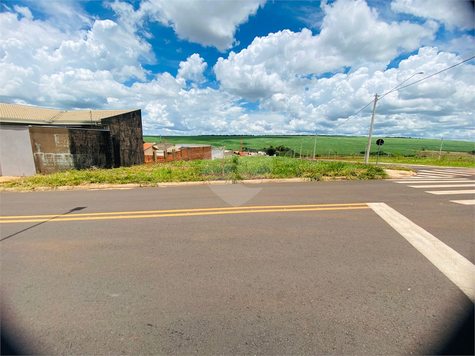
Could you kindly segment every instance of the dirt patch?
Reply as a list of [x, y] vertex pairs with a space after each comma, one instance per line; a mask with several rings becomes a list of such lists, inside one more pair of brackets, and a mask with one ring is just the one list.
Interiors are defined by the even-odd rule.
[[412, 171], [398, 170], [389, 169], [385, 169], [385, 170], [388, 175], [390, 179], [397, 179], [408, 178], [417, 175], [416, 173]]
[[439, 155], [444, 158], [458, 158], [473, 159], [474, 155], [469, 152], [464, 152], [454, 151], [452, 152], [448, 151], [444, 151], [440, 152], [439, 150], [427, 150], [423, 151], [420, 151], [420, 156], [425, 157], [429, 157], [434, 158], [439, 157]]
[[8, 182], [14, 180], [19, 179], [22, 177], [18, 177], [4, 176], [0, 176], [0, 183], [3, 182]]

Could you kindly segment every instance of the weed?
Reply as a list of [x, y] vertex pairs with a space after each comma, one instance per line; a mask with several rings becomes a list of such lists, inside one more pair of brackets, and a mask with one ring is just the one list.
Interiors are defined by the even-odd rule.
[[250, 157], [239, 157], [235, 156], [225, 159], [225, 175], [222, 174], [223, 160], [189, 161], [184, 161], [161, 163], [111, 169], [93, 169], [79, 171], [75, 170], [45, 175], [40, 174], [8, 182], [0, 183], [0, 190], [31, 190], [48, 188], [53, 189], [62, 186], [72, 186], [94, 184], [127, 184], [132, 183], [144, 186], [153, 186], [163, 182], [182, 182], [220, 180], [230, 180], [235, 183], [243, 179], [282, 178], [307, 178], [311, 180], [317, 180], [338, 178], [355, 179], [378, 179], [387, 177], [384, 169], [378, 166], [355, 164], [343, 162], [334, 162], [302, 160], [285, 157], [268, 157], [264, 156]]

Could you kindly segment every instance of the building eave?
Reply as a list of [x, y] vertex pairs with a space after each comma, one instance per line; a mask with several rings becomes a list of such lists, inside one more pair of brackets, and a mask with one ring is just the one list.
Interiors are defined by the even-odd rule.
[[84, 126], [88, 125], [88, 126], [92, 125], [96, 126], [101, 125], [101, 121], [87, 121], [83, 120], [79, 121], [62, 121], [40, 120], [35, 120], [16, 118], [0, 118], [0, 124], [20, 124], [24, 125], [59, 126]]

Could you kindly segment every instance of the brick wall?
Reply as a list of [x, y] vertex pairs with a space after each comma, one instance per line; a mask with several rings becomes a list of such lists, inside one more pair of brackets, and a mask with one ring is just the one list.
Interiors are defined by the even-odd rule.
[[153, 158], [153, 156], [151, 155], [144, 155], [144, 163], [148, 164], [149, 163], [154, 163]]
[[[179, 151], [172, 153], [167, 154], [166, 161], [164, 156], [157, 156], [157, 162], [160, 163], [167, 162], [185, 160], [183, 161], [196, 160], [212, 160], [211, 146], [205, 146], [203, 147], [196, 147], [184, 148]], [[145, 155], [145, 163], [153, 163], [153, 156]]]

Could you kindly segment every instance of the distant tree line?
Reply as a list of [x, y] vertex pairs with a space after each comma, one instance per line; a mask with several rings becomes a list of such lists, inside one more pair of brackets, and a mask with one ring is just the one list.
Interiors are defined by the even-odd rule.
[[262, 151], [266, 152], [267, 155], [272, 156], [276, 155], [281, 156], [295, 156], [293, 155], [300, 157], [300, 154], [296, 152], [290, 148], [283, 145], [282, 145], [275, 147], [274, 148], [272, 145], [267, 148], [263, 148]]

